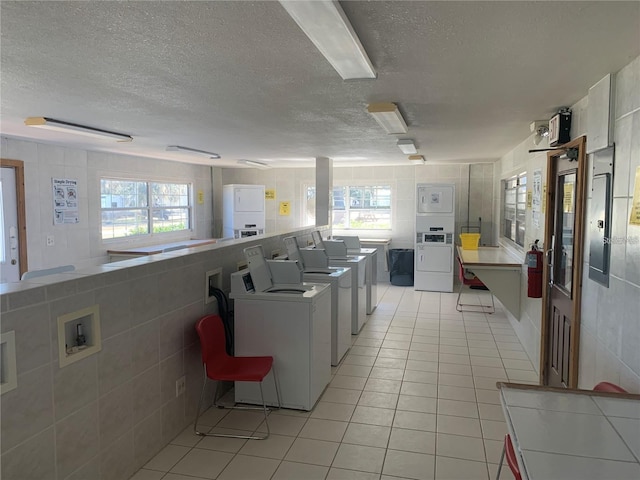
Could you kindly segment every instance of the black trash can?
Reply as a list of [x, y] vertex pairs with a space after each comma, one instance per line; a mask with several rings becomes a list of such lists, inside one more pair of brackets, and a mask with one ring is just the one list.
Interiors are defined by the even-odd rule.
[[401, 286], [414, 286], [414, 249], [389, 249], [389, 263], [390, 281], [392, 285]]

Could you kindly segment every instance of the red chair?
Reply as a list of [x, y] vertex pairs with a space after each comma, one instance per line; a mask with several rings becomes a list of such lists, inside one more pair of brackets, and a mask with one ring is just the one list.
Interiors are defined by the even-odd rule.
[[601, 392], [622, 393], [629, 393], [625, 389], [615, 384], [608, 382], [599, 382], [593, 389], [593, 391]]
[[[200, 436], [212, 436], [262, 440], [268, 438], [270, 433], [267, 416], [267, 409], [263, 394], [262, 381], [272, 370], [278, 403], [278, 409], [281, 405], [280, 398], [273, 362], [273, 357], [269, 356], [259, 357], [237, 357], [228, 355], [226, 351], [224, 325], [221, 317], [217, 315], [208, 315], [199, 320], [195, 326], [200, 340], [202, 352], [202, 360], [204, 367], [204, 380], [194, 425], [194, 432]], [[221, 381], [234, 381], [259, 382], [262, 404], [267, 432], [266, 436], [248, 435], [239, 435], [204, 433], [198, 430], [198, 421], [205, 394], [207, 379], [216, 380], [216, 387], [213, 403], [217, 408], [236, 408], [217, 405], [218, 395], [218, 388]]]
[[516, 456], [511, 439], [509, 434], [506, 434], [505, 436], [503, 449], [496, 477], [496, 480], [498, 480], [500, 476], [501, 470], [505, 456], [506, 454], [507, 463], [513, 475], [516, 480], [522, 480], [522, 478]]
[[[478, 312], [478, 307], [481, 312], [485, 312], [491, 314], [495, 312], [495, 305], [493, 295], [489, 292], [491, 297], [492, 305], [472, 304], [464, 304], [460, 302], [462, 291], [465, 286], [478, 289], [489, 290], [473, 273], [466, 269], [464, 267], [459, 257], [457, 259], [460, 284], [456, 306], [456, 310], [460, 312], [467, 311], [473, 311]], [[475, 310], [462, 310], [464, 306], [469, 307], [475, 307]]]

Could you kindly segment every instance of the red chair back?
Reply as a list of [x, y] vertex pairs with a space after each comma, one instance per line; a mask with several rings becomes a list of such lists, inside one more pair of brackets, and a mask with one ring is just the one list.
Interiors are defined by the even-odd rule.
[[593, 391], [603, 392], [620, 393], [629, 393], [625, 389], [615, 384], [608, 382], [599, 382], [593, 389]]
[[507, 434], [505, 440], [505, 454], [507, 461], [508, 465], [514, 476], [516, 480], [522, 480], [522, 479], [513, 445], [509, 434]]
[[226, 359], [231, 357], [226, 354], [225, 337], [225, 332], [222, 318], [218, 315], [208, 315], [199, 320], [196, 325], [196, 330], [200, 340], [202, 355], [202, 361], [204, 365], [217, 364], [223, 364]]

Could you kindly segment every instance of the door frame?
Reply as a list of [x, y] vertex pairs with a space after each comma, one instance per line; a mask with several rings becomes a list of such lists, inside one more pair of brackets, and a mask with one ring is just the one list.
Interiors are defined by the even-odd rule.
[[[551, 247], [551, 239], [555, 223], [556, 172], [554, 166], [554, 159], [562, 155], [570, 148], [577, 148], [578, 152], [576, 178], [577, 188], [575, 194], [575, 206], [576, 210], [573, 261], [573, 287], [571, 333], [570, 337], [569, 388], [577, 388], [578, 382], [581, 302], [584, 249], [584, 230], [585, 224], [587, 165], [585, 152], [586, 144], [586, 136], [582, 136], [565, 144], [561, 147], [547, 153], [546, 210], [545, 214], [544, 247], [548, 251]], [[541, 385], [548, 384], [549, 354], [549, 338], [550, 330], [549, 326], [551, 321], [549, 283], [550, 269], [545, 257], [543, 272], [543, 286], [542, 307], [539, 380]]]
[[17, 203], [18, 231], [18, 240], [20, 275], [28, 271], [27, 254], [27, 239], [25, 197], [24, 168], [24, 161], [0, 158], [0, 167], [4, 167], [13, 168], [15, 172], [16, 191]]

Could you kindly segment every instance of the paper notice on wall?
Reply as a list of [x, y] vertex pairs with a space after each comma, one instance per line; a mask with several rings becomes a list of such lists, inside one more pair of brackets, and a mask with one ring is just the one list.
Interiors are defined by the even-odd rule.
[[563, 213], [573, 213], [574, 205], [574, 183], [565, 183], [563, 187]]
[[280, 202], [279, 209], [279, 215], [284, 216], [289, 216], [290, 214], [290, 202]]
[[630, 217], [629, 222], [630, 225], [636, 225], [640, 226], [640, 166], [636, 168], [635, 179]]
[[78, 190], [78, 181], [73, 179], [62, 179], [52, 178], [53, 200], [53, 205], [54, 209], [53, 216], [53, 223], [54, 225], [79, 223]]
[[275, 189], [266, 189], [265, 192], [265, 199], [268, 200], [275, 200], [276, 196], [276, 192]]
[[542, 169], [538, 169], [533, 172], [531, 205], [532, 211], [532, 221], [535, 228], [540, 228], [540, 220], [542, 209]]

